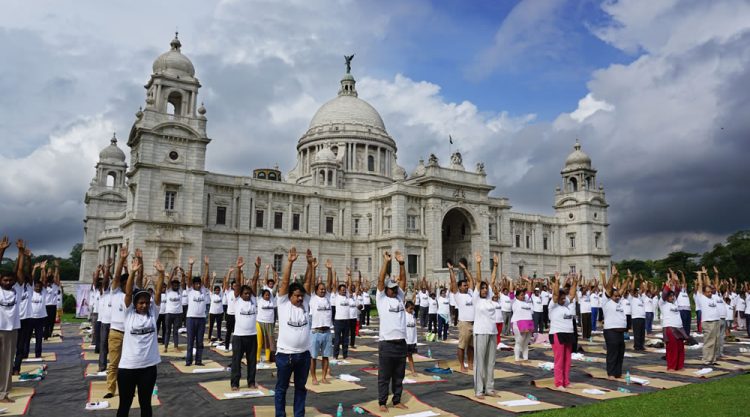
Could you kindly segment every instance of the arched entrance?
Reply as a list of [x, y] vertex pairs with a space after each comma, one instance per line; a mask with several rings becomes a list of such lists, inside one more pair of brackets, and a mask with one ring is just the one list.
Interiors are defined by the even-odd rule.
[[442, 261], [441, 266], [445, 265], [447, 260], [451, 260], [457, 265], [460, 258], [471, 259], [472, 247], [471, 241], [472, 227], [471, 215], [463, 209], [459, 208], [453, 208], [447, 212], [443, 219], [441, 231], [442, 237]]

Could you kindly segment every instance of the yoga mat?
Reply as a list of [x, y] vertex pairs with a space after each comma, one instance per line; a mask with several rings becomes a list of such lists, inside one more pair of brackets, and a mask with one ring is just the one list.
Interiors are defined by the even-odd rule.
[[[719, 368], [724, 370], [735, 371], [746, 371], [750, 370], [750, 363], [735, 363], [724, 361], [720, 361], [715, 364], [709, 367], [715, 368]], [[689, 360], [685, 360], [685, 364], [703, 366], [703, 361], [696, 359]]]
[[[585, 353], [605, 354], [607, 353], [605, 348], [600, 346], [590, 346], [586, 348], [583, 349], [587, 352]], [[626, 351], [625, 354], [626, 357], [640, 357], [644, 356], [644, 354], [638, 352]]]
[[98, 363], [89, 363], [85, 369], [84, 372], [84, 377], [106, 377], [106, 373], [102, 375], [98, 375]]
[[[330, 359], [330, 366], [333, 367], [339, 366], [360, 365], [360, 366], [367, 365], [372, 365], [372, 362], [366, 360], [349, 357], [346, 359], [342, 359], [336, 360], [334, 359]], [[416, 363], [416, 357], [415, 360]]]
[[540, 365], [546, 362], [553, 362], [551, 361], [529, 360], [525, 362], [516, 362], [514, 356], [510, 355], [512, 356], [507, 356], [496, 360], [496, 362], [518, 365], [522, 366], [526, 366], [538, 369], [544, 369]]
[[159, 353], [162, 358], [166, 357], [170, 358], [174, 358], [185, 359], [187, 347], [184, 345], [180, 347], [181, 351], [176, 351], [173, 346], [169, 346], [169, 351], [165, 353], [161, 344], [159, 348]]
[[[256, 362], [256, 369], [259, 370], [275, 370], [276, 366], [275, 362]], [[247, 365], [247, 359], [243, 357], [242, 361], [240, 362], [244, 365]]]
[[[275, 417], [275, 406], [259, 406], [255, 405], [257, 406], [253, 406], [254, 417]], [[331, 415], [322, 413], [317, 409], [313, 407], [305, 407], [305, 417], [334, 417]], [[289, 416], [295, 415], [293, 413], [293, 406], [286, 406], [286, 415]]]
[[98, 361], [99, 359], [99, 354], [95, 353], [92, 351], [86, 351], [81, 354], [82, 359], [85, 361]]
[[750, 363], [750, 357], [742, 356], [724, 356], [720, 359], [724, 360], [735, 361], [741, 362]]
[[[460, 372], [460, 366], [458, 360], [444, 360], [438, 361], [440, 368], [450, 368], [455, 372], [473, 376], [474, 374], [473, 370], [465, 372]], [[510, 378], [518, 376], [523, 375], [522, 373], [510, 372], [500, 369], [494, 369], [494, 379], [503, 378]]]
[[[571, 382], [565, 391], [558, 391], [555, 387], [554, 378], [547, 378], [543, 379], [533, 381], [534, 385], [541, 388], [545, 388], [559, 392], [568, 393], [586, 398], [599, 400], [606, 399], [618, 398], [636, 395], [635, 393], [626, 393], [615, 390], [611, 390], [607, 388], [592, 385], [584, 383], [575, 382]], [[588, 389], [596, 389], [604, 392], [604, 394], [597, 395], [583, 392]]]
[[344, 391], [352, 390], [365, 389], [366, 387], [357, 384], [357, 383], [345, 381], [332, 376], [329, 380], [332, 383], [326, 384], [313, 385], [311, 378], [308, 377], [306, 385], [307, 390], [316, 393], [324, 393]]
[[197, 365], [187, 366], [184, 362], [178, 361], [171, 361], [170, 363], [180, 372], [184, 374], [214, 373], [219, 372], [225, 371], [225, 367], [214, 361], [210, 360], [203, 362], [204, 366], [195, 366]]
[[[95, 402], [108, 401], [109, 405], [108, 410], [117, 410], [119, 406], [119, 394], [118, 394], [111, 398], [105, 399], [103, 397], [108, 391], [106, 381], [91, 381], [89, 388], [89, 393], [87, 402]], [[130, 408], [139, 409], [139, 405], [138, 400], [136, 395]], [[157, 399], [150, 397], [152, 406], [158, 406], [162, 403]]]
[[[648, 380], [648, 384], [642, 386], [660, 389], [668, 389], [680, 386], [687, 385], [688, 383], [676, 381], [654, 378], [631, 374], [631, 378], [638, 378]], [[585, 373], [596, 379], [607, 379], [607, 375], [606, 370], [598, 368], [589, 367], [583, 370]], [[618, 382], [624, 382], [623, 380]], [[637, 384], [635, 381], [633, 384]]]
[[[407, 370], [407, 374], [405, 376], [403, 384], [405, 385], [412, 384], [416, 384], [442, 382], [446, 381], [443, 375], [437, 375], [442, 379], [438, 380], [434, 379], [433, 376], [424, 374], [417, 373], [416, 375], [411, 375]], [[362, 371], [374, 376], [378, 375], [378, 368], [363, 368]], [[407, 382], [412, 381], [414, 382]]]
[[503, 405], [499, 402], [523, 400], [527, 397], [507, 391], [496, 391], [494, 397], [487, 396], [483, 399], [476, 398], [475, 393], [473, 389], [464, 389], [466, 390], [450, 391], [447, 393], [454, 395], [464, 397], [472, 401], [507, 411], [516, 413], [527, 412], [532, 412], [552, 409], [563, 408], [561, 406], [545, 402], [539, 402], [539, 404], [512, 407]]
[[227, 350], [217, 349], [216, 347], [212, 347], [211, 350], [212, 351], [224, 357], [230, 357], [232, 356], [232, 352], [231, 350]]
[[85, 342], [80, 344], [81, 348], [83, 351], [88, 350], [94, 351], [95, 350], [95, 346], [93, 344], [89, 344]]
[[381, 417], [394, 417], [407, 415], [411, 415], [417, 413], [430, 411], [439, 415], [440, 416], [447, 416], [458, 417], [458, 416], [441, 409], [432, 406], [421, 401], [408, 390], [404, 390], [401, 399], [401, 403], [405, 405], [407, 409], [394, 408], [390, 402], [388, 405], [388, 412], [381, 412], [379, 409], [378, 399], [356, 405], [373, 415]]
[[[33, 372], [43, 367], [39, 364], [23, 364], [20, 368], [20, 373]], [[20, 383], [31, 382], [34, 380], [30, 380], [20, 381], [20, 375], [12, 375], [11, 383]], [[3, 403], [0, 403], [0, 408], [4, 408]]]
[[25, 359], [23, 359], [23, 363], [51, 362], [55, 362], [57, 359], [56, 353], [54, 352], [43, 352], [41, 358], [35, 358], [30, 356], [29, 358]]
[[350, 351], [355, 352], [377, 352], [378, 350], [379, 349], [369, 346], [364, 345], [366, 346], [358, 346], [355, 348], [349, 348]]
[[[606, 359], [598, 357], [586, 356], [584, 354], [585, 358], [584, 360], [583, 360], [572, 358], [573, 363], [574, 362], [587, 363], [606, 363]], [[544, 353], [545, 355], [550, 357], [554, 357], [554, 352], [550, 351], [545, 351]]]
[[0, 408], [5, 408], [8, 410], [1, 416], [25, 415], [28, 410], [31, 400], [35, 393], [35, 389], [30, 387], [12, 387], [8, 396], [16, 402], [12, 403], [0, 403]]
[[693, 372], [700, 370], [702, 368], [684, 368], [679, 371], [668, 371], [665, 365], [647, 365], [642, 366], [638, 366], [635, 368], [642, 370], [650, 372], [655, 372], [668, 374], [672, 374], [697, 378], [710, 378], [718, 376], [728, 374], [724, 371], [717, 371], [715, 370], [710, 373], [703, 375], [697, 375]]
[[[239, 391], [232, 391], [229, 380], [220, 380], [200, 383], [198, 384], [217, 400], [224, 400], [243, 399], [263, 397], [269, 397], [273, 395], [268, 389], [258, 384], [256, 388], [247, 388], [245, 385], [240, 387]], [[227, 397], [225, 394], [248, 392], [249, 391], [262, 391], [263, 395], [259, 396], [255, 395], [249, 396], [244, 396], [235, 398]]]

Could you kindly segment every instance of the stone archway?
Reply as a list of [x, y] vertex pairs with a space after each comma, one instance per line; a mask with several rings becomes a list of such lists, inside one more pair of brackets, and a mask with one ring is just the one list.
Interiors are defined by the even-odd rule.
[[471, 261], [472, 247], [472, 233], [477, 232], [471, 228], [473, 227], [472, 215], [463, 208], [457, 207], [448, 211], [443, 218], [441, 230], [442, 252], [441, 266], [445, 265], [447, 260], [452, 260], [457, 266], [459, 259], [464, 258]]

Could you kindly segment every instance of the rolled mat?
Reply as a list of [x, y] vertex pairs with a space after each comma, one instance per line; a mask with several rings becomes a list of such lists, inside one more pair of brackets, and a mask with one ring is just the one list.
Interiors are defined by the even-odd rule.
[[[683, 382], [654, 378], [631, 374], [631, 378], [633, 379], [633, 384], [637, 384], [658, 389], [668, 389], [680, 386], [687, 385], [687, 383]], [[585, 373], [596, 379], [601, 379], [606, 380], [608, 376], [607, 375], [606, 370], [598, 368], [589, 367], [583, 370]], [[647, 381], [645, 382], [640, 382], [639, 380]]]
[[[229, 380], [216, 380], [218, 381], [202, 382], [198, 384], [217, 400], [222, 400], [243, 399], [259, 397], [268, 397], [273, 395], [270, 390], [260, 385], [255, 388], [242, 387], [237, 391], [232, 391]], [[256, 393], [260, 390], [260, 394]]]
[[[597, 400], [617, 398], [638, 395], [631, 392], [622, 392], [588, 384], [575, 382], [566, 387], [564, 391], [558, 391], [555, 386], [553, 378], [547, 378], [543, 379], [533, 381], [534, 385], [541, 388], [545, 388], [561, 392]], [[585, 392], [589, 390], [596, 390], [600, 394]]]
[[701, 375], [694, 373], [700, 370], [699, 368], [684, 368], [678, 371], [668, 371], [664, 365], [645, 365], [643, 366], [637, 366], [636, 368], [644, 371], [671, 374], [696, 378], [710, 378], [727, 374], [727, 372], [723, 371], [717, 371], [715, 370], [709, 373]]
[[[275, 406], [254, 406], [253, 409], [255, 417], [275, 417]], [[305, 417], [334, 417], [331, 415], [322, 413], [317, 409], [313, 407], [305, 407]], [[291, 416], [294, 415], [293, 408], [292, 406], [287, 406], [285, 411], [287, 416]]]
[[395, 408], [389, 404], [387, 412], [381, 412], [379, 409], [378, 399], [365, 403], [356, 404], [361, 408], [373, 415], [381, 417], [387, 417], [406, 416], [426, 412], [432, 412], [440, 416], [448, 416], [457, 417], [457, 415], [432, 406], [421, 401], [408, 390], [404, 390], [401, 399], [401, 403], [405, 405], [408, 409], [403, 409]]
[[451, 391], [447, 392], [450, 394], [464, 397], [470, 400], [506, 411], [517, 413], [538, 411], [562, 408], [561, 406], [545, 402], [540, 401], [536, 404], [514, 406], [501, 404], [508, 401], [521, 401], [528, 398], [518, 394], [506, 391], [496, 391], [494, 396], [486, 396], [482, 399], [476, 398], [475, 393], [473, 389], [464, 389], [466, 390]]

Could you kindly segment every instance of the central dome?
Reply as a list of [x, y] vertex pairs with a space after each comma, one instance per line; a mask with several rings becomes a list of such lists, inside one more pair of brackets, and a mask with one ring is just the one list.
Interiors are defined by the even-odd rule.
[[322, 105], [312, 119], [309, 127], [311, 128], [334, 124], [361, 124], [370, 127], [374, 127], [384, 131], [386, 130], [383, 120], [375, 108], [365, 101], [353, 95], [340, 95]]

